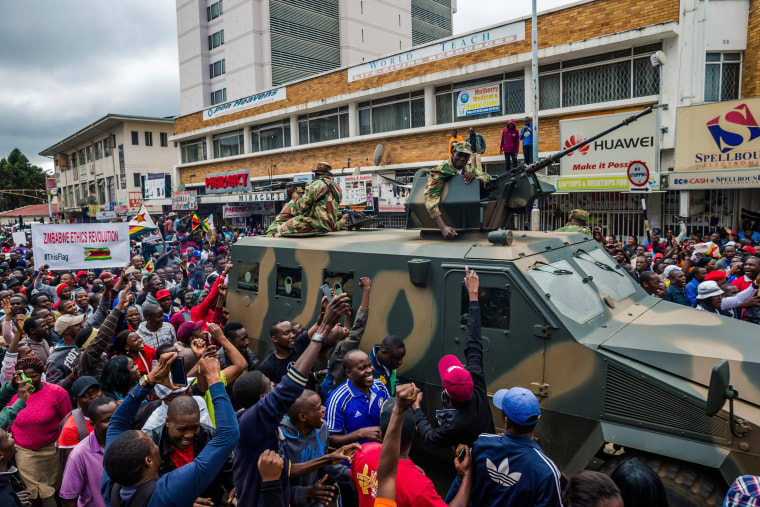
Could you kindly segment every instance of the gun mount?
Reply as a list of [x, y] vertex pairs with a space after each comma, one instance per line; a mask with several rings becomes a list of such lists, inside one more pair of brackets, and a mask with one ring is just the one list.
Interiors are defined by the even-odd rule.
[[[493, 230], [504, 227], [511, 213], [522, 210], [538, 197], [555, 192], [555, 188], [550, 184], [538, 179], [536, 172], [555, 163], [563, 157], [596, 140], [651, 113], [653, 109], [649, 107], [594, 135], [568, 148], [529, 165], [522, 164], [491, 180], [485, 187], [474, 183], [467, 185], [462, 178], [451, 178], [444, 187], [439, 207], [445, 222], [458, 230]], [[407, 206], [407, 229], [438, 230], [434, 220], [430, 218], [426, 208], [424, 194], [430, 169], [420, 169], [415, 175]]]

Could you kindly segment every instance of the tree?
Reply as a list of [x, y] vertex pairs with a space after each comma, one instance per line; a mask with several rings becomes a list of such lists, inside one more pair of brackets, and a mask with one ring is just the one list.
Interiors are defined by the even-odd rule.
[[[42, 191], [45, 189], [46, 173], [38, 166], [30, 164], [29, 160], [16, 147], [7, 158], [0, 159], [0, 190], [8, 190], [16, 193], [21, 189], [38, 189]], [[0, 205], [0, 212], [14, 209], [19, 207], [47, 202], [39, 199], [25, 197], [18, 195], [4, 193]], [[37, 193], [36, 197], [44, 197], [44, 193]]]

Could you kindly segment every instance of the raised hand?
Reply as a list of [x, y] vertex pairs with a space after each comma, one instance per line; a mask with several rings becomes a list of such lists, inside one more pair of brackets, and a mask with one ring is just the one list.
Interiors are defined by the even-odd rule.
[[258, 460], [258, 468], [263, 482], [268, 482], [276, 480], [280, 478], [284, 464], [283, 459], [274, 450], [266, 449], [260, 456]]

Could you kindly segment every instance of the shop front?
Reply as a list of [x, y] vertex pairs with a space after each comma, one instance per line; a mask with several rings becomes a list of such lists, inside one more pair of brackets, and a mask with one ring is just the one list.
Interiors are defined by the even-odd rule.
[[[540, 230], [553, 230], [563, 226], [567, 221], [569, 212], [574, 209], [583, 209], [589, 212], [591, 226], [602, 228], [604, 234], [619, 237], [632, 235], [642, 238], [646, 235], [643, 218], [643, 197], [651, 205], [658, 201], [660, 189], [658, 139], [656, 114], [650, 114], [595, 141], [560, 159], [559, 176], [549, 177], [556, 189], [556, 193], [538, 200], [540, 215]], [[574, 118], [564, 118], [560, 120], [560, 149], [566, 149], [618, 123], [633, 113], [626, 111], [613, 114]], [[637, 180], [635, 176], [637, 170], [644, 176]]]
[[679, 108], [677, 112], [677, 131], [675, 161], [673, 172], [668, 173], [664, 215], [666, 226], [674, 225], [676, 215], [685, 216], [690, 232], [708, 233], [718, 228], [728, 227], [733, 230], [740, 231], [745, 221], [760, 223], [758, 216], [760, 209], [760, 127], [755, 119], [760, 117], [760, 98], [740, 100]]

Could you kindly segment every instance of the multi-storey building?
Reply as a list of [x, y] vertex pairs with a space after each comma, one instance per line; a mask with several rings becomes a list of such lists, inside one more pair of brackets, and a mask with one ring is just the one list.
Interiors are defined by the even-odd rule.
[[57, 185], [61, 192], [58, 206], [67, 218], [98, 218], [90, 212], [101, 212], [100, 217], [126, 216], [128, 212], [137, 211], [143, 198], [167, 199], [171, 187], [170, 176], [172, 167], [176, 161], [176, 146], [168, 140], [173, 134], [173, 119], [139, 116], [109, 114], [42, 151], [39, 155], [53, 157]]
[[[524, 18], [439, 40], [285, 84], [244, 98], [181, 115], [176, 120], [174, 138], [179, 144], [176, 180], [199, 194], [199, 204], [220, 207], [223, 202], [268, 198], [248, 195], [253, 188], [273, 180], [298, 179], [322, 160], [332, 163], [336, 173], [370, 178], [369, 192], [388, 226], [404, 224], [403, 188], [387, 199], [388, 177], [397, 180], [408, 179], [417, 169], [434, 166], [446, 157], [451, 129], [458, 128], [463, 136], [470, 125], [485, 137], [487, 145], [482, 161], [494, 175], [505, 170], [499, 148], [501, 133], [508, 120], [532, 116], [534, 108], [531, 67], [531, 17]], [[540, 155], [558, 151], [569, 141], [559, 127], [574, 119], [639, 110], [659, 103], [667, 106], [630, 129], [645, 128], [636, 136], [644, 141], [632, 152], [639, 160], [648, 160], [652, 192], [646, 201], [651, 225], [671, 226], [675, 215], [690, 215], [689, 224], [705, 229], [718, 224], [740, 228], [743, 208], [754, 209], [760, 200], [760, 160], [751, 156], [760, 152], [755, 120], [760, 114], [760, 78], [760, 62], [751, 56], [760, 43], [760, 2], [744, 0], [664, 0], [586, 0], [538, 15], [539, 69], [538, 139]], [[593, 221], [611, 234], [644, 234], [640, 194], [630, 193], [625, 168], [605, 163], [604, 170], [582, 162], [592, 157], [585, 151], [568, 159], [570, 169], [552, 168], [546, 174], [560, 192], [539, 202], [543, 229], [561, 225], [573, 207], [589, 208]], [[206, 182], [228, 172], [250, 175], [250, 185], [230, 189], [224, 196], [206, 194]], [[747, 120], [751, 132], [726, 115], [732, 110], [743, 111], [757, 109]], [[465, 108], [462, 99], [486, 93], [488, 107]], [[730, 150], [743, 154], [740, 164], [725, 165]], [[378, 144], [385, 148], [380, 166], [372, 163]], [[605, 152], [613, 158], [620, 151], [614, 146]], [[741, 150], [725, 142], [743, 142]], [[751, 133], [730, 138], [731, 131]], [[706, 157], [710, 164], [694, 164]]]
[[410, 48], [415, 45], [450, 36], [452, 32], [452, 13], [456, 7], [455, 0], [177, 0], [178, 47], [180, 67], [181, 113], [185, 114], [244, 97], [309, 76], [374, 59], [381, 55]]

